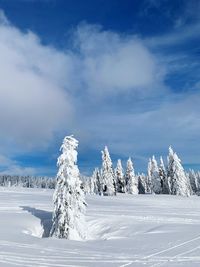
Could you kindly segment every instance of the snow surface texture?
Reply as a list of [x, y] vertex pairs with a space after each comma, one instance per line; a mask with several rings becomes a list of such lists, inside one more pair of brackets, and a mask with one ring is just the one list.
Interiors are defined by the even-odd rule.
[[195, 267], [200, 265], [200, 204], [199, 197], [193, 196], [189, 198], [185, 197], [168, 195], [131, 195], [119, 194], [115, 197], [87, 196], [88, 207], [86, 217], [87, 222], [90, 233], [90, 239], [86, 241], [73, 241], [64, 239], [50, 238], [45, 238], [49, 233], [51, 226], [52, 208], [53, 210], [52, 199], [53, 190], [9, 188], [1, 187], [0, 193], [0, 267], [12, 267], [10, 266], [31, 267], [35, 266], [44, 267], [85, 266], [114, 266], [119, 267], [132, 266], [163, 267], [180, 266]]

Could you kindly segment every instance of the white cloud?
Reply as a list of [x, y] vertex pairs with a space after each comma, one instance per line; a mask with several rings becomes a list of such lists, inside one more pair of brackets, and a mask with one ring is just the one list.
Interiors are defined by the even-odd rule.
[[15, 145], [20, 145], [20, 150], [32, 149], [48, 145], [50, 140], [52, 140], [54, 133], [67, 128], [68, 124], [68, 118], [71, 113], [71, 104], [69, 96], [64, 89], [63, 77], [69, 73], [69, 66], [68, 57], [55, 49], [42, 45], [36, 35], [32, 33], [23, 33], [11, 25], [7, 23], [3, 19], [4, 23], [0, 23], [0, 67], [1, 71], [0, 76], [0, 119], [1, 133], [0, 131], [1, 147], [6, 142], [10, 142]]
[[195, 164], [199, 163], [199, 156], [200, 146], [198, 141], [200, 129], [200, 93], [195, 93], [190, 95], [180, 97], [172, 98], [167, 101], [161, 102], [159, 106], [151, 106], [151, 109], [145, 111], [143, 107], [140, 112], [133, 112], [129, 110], [123, 111], [117, 114], [113, 112], [101, 114], [101, 116], [96, 116], [93, 114], [87, 119], [87, 123], [83, 126], [88, 133], [90, 133], [88, 140], [93, 140], [93, 142], [90, 146], [94, 149], [101, 149], [104, 145], [108, 145], [111, 152], [117, 155], [130, 156], [137, 159], [144, 156], [147, 158], [155, 154], [158, 156], [167, 154], [168, 145], [174, 146], [178, 153], [180, 153], [184, 163], [190, 163]]
[[[73, 120], [73, 108], [80, 110], [77, 106], [77, 101], [82, 102], [82, 96], [85, 95], [89, 99], [101, 96], [105, 97], [125, 91], [138, 91], [142, 93], [155, 89], [158, 84], [162, 84], [163, 74], [162, 68], [153, 55], [142, 43], [143, 42], [134, 36], [129, 36], [125, 37], [115, 33], [107, 31], [102, 31], [98, 26], [81, 25], [75, 32], [73, 40], [77, 50], [61, 52], [54, 48], [42, 45], [38, 37], [31, 32], [22, 32], [8, 22], [3, 12], [1, 12], [0, 17], [0, 67], [1, 71], [0, 78], [0, 122], [1, 128], [0, 137], [2, 150], [4, 145], [10, 143], [14, 146], [18, 146], [22, 152], [28, 149], [36, 149], [47, 146], [52, 140], [55, 133], [63, 133], [70, 132], [71, 123]], [[84, 108], [85, 103], [80, 105]]]
[[[169, 71], [165, 57], [154, 54], [147, 46], [148, 42], [131, 35], [122, 35], [109, 31], [103, 31], [99, 26], [80, 25], [74, 33], [73, 39], [74, 45], [73, 49], [62, 52], [49, 46], [42, 45], [38, 37], [30, 32], [24, 33], [8, 23], [3, 13], [0, 16], [0, 70], [0, 144], [1, 150], [10, 150], [9, 154], [16, 152], [23, 153], [29, 149], [34, 150], [43, 149], [53, 143], [55, 134], [75, 133], [80, 139], [80, 143], [95, 149], [101, 149], [106, 144], [111, 146], [111, 150], [117, 154], [135, 155], [139, 158], [144, 158], [146, 152], [165, 151], [170, 143], [180, 149], [184, 149], [183, 145], [189, 145], [192, 138], [197, 139], [196, 133], [199, 129], [198, 109], [200, 96], [196, 94], [186, 99], [184, 96], [176, 102], [172, 101], [173, 97], [166, 89], [164, 82], [166, 71]], [[0, 166], [6, 166], [10, 173], [36, 173], [36, 169], [20, 167], [18, 162], [0, 157]], [[165, 44], [178, 41], [191, 35], [182, 33], [178, 38], [174, 35], [162, 38], [156, 38], [151, 41], [154, 47], [158, 44]], [[188, 159], [195, 161], [190, 151]], [[200, 147], [196, 144], [194, 155]]]
[[33, 176], [37, 174], [37, 173], [35, 169], [31, 167], [23, 167], [19, 165], [12, 165], [10, 166], [6, 169], [4, 171], [0, 171], [0, 175], [18, 175], [20, 176], [33, 175]]
[[1, 154], [0, 157], [0, 175], [6, 174], [7, 175], [36, 175], [37, 172], [35, 168], [29, 167], [24, 167], [20, 166], [20, 165], [17, 161], [13, 160], [6, 156]]
[[2, 167], [6, 167], [14, 163], [13, 162], [13, 161], [4, 155], [1, 155], [0, 153], [0, 166]]
[[80, 75], [83, 80], [83, 83], [92, 94], [96, 93], [98, 95], [105, 95], [122, 91], [141, 91], [143, 90], [148, 91], [151, 89], [155, 89], [155, 85], [162, 81], [164, 73], [164, 69], [154, 56], [136, 36], [121, 36], [113, 32], [107, 31], [102, 31], [100, 27], [88, 25], [80, 25], [75, 35], [75, 40], [80, 53], [82, 68]]

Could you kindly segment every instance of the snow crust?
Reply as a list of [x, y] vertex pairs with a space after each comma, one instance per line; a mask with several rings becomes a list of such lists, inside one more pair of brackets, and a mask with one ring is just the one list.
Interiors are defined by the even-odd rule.
[[165, 195], [132, 195], [118, 194], [116, 197], [87, 196], [88, 207], [86, 215], [87, 227], [90, 234], [87, 241], [76, 241], [47, 237], [51, 227], [52, 209], [53, 211], [52, 198], [53, 190], [30, 189], [24, 188], [0, 188], [0, 266], [5, 267], [12, 266], [31, 267], [35, 266], [46, 267], [85, 266], [97, 267], [100, 266], [114, 266], [119, 267], [132, 266], [163, 267], [180, 266], [192, 267], [200, 266], [200, 204], [199, 197], [195, 196], [188, 198], [179, 196]]

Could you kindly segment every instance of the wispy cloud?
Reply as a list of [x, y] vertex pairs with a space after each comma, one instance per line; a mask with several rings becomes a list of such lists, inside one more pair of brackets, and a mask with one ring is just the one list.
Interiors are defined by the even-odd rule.
[[21, 166], [21, 164], [16, 161], [11, 159], [4, 155], [0, 155], [0, 175], [6, 174], [7, 175], [36, 175], [37, 172], [35, 168], [31, 167], [25, 167]]
[[193, 24], [184, 26], [185, 27], [180, 27], [174, 30], [170, 33], [169, 33], [155, 37], [150, 38], [146, 40], [146, 43], [151, 46], [153, 47], [164, 46], [171, 46], [178, 45], [184, 42], [188, 42], [195, 39], [199, 39], [200, 23], [200, 22], [198, 22]]

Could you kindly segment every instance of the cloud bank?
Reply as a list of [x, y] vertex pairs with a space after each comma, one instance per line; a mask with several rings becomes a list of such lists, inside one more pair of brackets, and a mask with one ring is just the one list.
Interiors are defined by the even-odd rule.
[[[7, 170], [11, 173], [23, 171], [37, 173], [33, 168], [24, 169], [11, 159], [21, 154], [44, 151], [66, 134], [75, 133], [80, 140], [81, 153], [87, 153], [87, 149], [100, 149], [107, 144], [116, 155], [130, 156], [145, 159], [157, 150], [161, 155], [170, 143], [187, 154], [186, 160], [191, 163], [196, 161], [191, 152], [185, 147], [190, 145], [192, 140], [197, 140], [196, 134], [199, 130], [199, 93], [175, 95], [165, 82], [167, 75], [172, 72], [166, 57], [160, 53], [156, 53], [156, 46], [166, 45], [178, 42], [172, 34], [171, 41], [165, 36], [149, 40], [144, 40], [134, 35], [123, 35], [110, 31], [104, 31], [101, 27], [96, 25], [80, 24], [73, 32], [71, 38], [71, 46], [64, 51], [48, 46], [43, 45], [38, 36], [31, 32], [22, 32], [10, 23], [2, 11], [0, 17], [0, 123], [1, 127], [0, 136], [1, 155], [1, 166], [6, 158], [10, 159], [10, 170], [6, 164]], [[195, 156], [200, 148], [197, 144], [194, 151]], [[196, 87], [200, 86], [197, 80]]]

